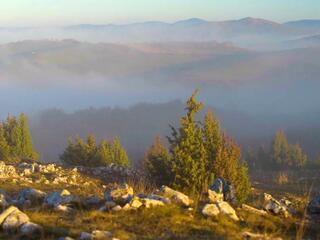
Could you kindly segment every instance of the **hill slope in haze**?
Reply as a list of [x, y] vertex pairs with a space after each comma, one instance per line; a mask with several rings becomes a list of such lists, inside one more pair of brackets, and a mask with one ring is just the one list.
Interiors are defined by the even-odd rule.
[[318, 21], [299, 21], [282, 24], [263, 19], [247, 17], [239, 20], [219, 21], [208, 21], [196, 18], [183, 20], [173, 23], [169, 23], [154, 21], [122, 25], [110, 24], [105, 25], [83, 24], [63, 27], [49, 28], [0, 28], [0, 42], [4, 43], [29, 39], [39, 40], [42, 39], [62, 39], [69, 38], [76, 39], [80, 41], [121, 43], [165, 42], [174, 41], [180, 42], [191, 41], [201, 42], [216, 41], [227, 41], [239, 46], [254, 49], [271, 49], [276, 47], [279, 42], [305, 36], [319, 34], [320, 30]]
[[[53, 107], [60, 107], [67, 110], [72, 110], [91, 106], [130, 105], [140, 102], [161, 102], [179, 98], [185, 98], [193, 89], [198, 88], [202, 89], [202, 95], [209, 103], [222, 108], [233, 109], [248, 112], [260, 112], [293, 113], [317, 110], [320, 98], [317, 90], [320, 85], [319, 79], [320, 71], [320, 48], [310, 48], [286, 50], [273, 52], [256, 52], [236, 47], [232, 45], [214, 42], [210, 43], [173, 42], [169, 43], [112, 44], [102, 43], [98, 44], [84, 43], [72, 40], [63, 41], [26, 41], [2, 45], [0, 47], [0, 86], [3, 93], [0, 97], [1, 102], [5, 102], [3, 113], [15, 111], [25, 111], [30, 112]], [[29, 99], [22, 102], [14, 96], [18, 96]]]

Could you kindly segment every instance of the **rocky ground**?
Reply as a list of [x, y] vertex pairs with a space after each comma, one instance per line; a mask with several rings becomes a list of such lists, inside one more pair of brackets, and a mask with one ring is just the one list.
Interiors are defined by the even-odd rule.
[[288, 196], [277, 199], [259, 189], [253, 189], [253, 193], [248, 204], [236, 206], [225, 197], [229, 194], [224, 191], [223, 180], [208, 191], [201, 201], [196, 201], [184, 194], [168, 187], [164, 186], [160, 189], [149, 189], [129, 179], [137, 178], [138, 173], [114, 166], [102, 168], [64, 168], [54, 164], [44, 165], [33, 163], [23, 163], [16, 165], [10, 165], [0, 162], [0, 222], [1, 228], [0, 239], [115, 239], [300, 239], [304, 235], [306, 239], [317, 239], [318, 229], [317, 217], [320, 213], [320, 197], [313, 198], [305, 209], [307, 198]]

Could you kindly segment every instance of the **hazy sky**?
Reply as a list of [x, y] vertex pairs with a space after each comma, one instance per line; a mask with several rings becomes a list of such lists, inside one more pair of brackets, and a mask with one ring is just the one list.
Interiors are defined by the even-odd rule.
[[243, 18], [247, 16], [265, 18], [281, 22], [290, 20], [301, 19], [320, 19], [320, 0], [0, 0], [0, 7], [1, 11], [0, 20], [0, 26], [43, 26], [64, 25], [84, 23], [129, 23], [138, 21], [159, 20], [171, 22], [181, 19], [196, 17], [212, 20], [219, 20]]

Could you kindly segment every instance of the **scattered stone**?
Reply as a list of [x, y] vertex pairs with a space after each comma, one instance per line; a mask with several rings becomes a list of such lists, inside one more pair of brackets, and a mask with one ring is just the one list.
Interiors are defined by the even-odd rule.
[[86, 232], [82, 232], [79, 239], [82, 240], [106, 240], [113, 239], [111, 233], [107, 231], [102, 231], [96, 230], [91, 233]]
[[184, 207], [188, 207], [192, 204], [192, 200], [186, 195], [178, 191], [176, 191], [166, 186], [162, 186], [161, 191], [164, 195], [164, 196], [169, 198], [171, 199], [178, 204]]
[[28, 222], [29, 222], [29, 217], [18, 209], [14, 207], [9, 210], [10, 214], [7, 215], [2, 223], [2, 227], [4, 231], [8, 233], [17, 232], [20, 226]]
[[92, 235], [90, 233], [86, 232], [82, 232], [80, 236], [79, 240], [92, 240]]
[[30, 188], [26, 189], [21, 190], [18, 196], [18, 204], [22, 206], [23, 205], [28, 201], [30, 204], [31, 205], [35, 204], [39, 204], [43, 202], [44, 198], [46, 197], [46, 193], [36, 189]]
[[215, 191], [209, 189], [208, 192], [208, 196], [209, 202], [214, 203], [219, 201], [223, 201], [224, 200], [224, 196], [223, 193], [218, 193]]
[[213, 185], [209, 188], [210, 190], [215, 192], [218, 194], [222, 194], [223, 196], [223, 200], [231, 203], [236, 206], [237, 202], [235, 191], [233, 186], [227, 181], [223, 178], [216, 178], [214, 181]]
[[216, 216], [220, 214], [226, 215], [227, 216], [236, 221], [239, 221], [239, 219], [237, 215], [235, 210], [233, 209], [229, 203], [224, 201], [219, 201], [221, 202], [216, 202], [212, 204], [206, 204], [202, 211], [202, 214], [206, 216]]
[[124, 209], [136, 209], [140, 208], [143, 204], [139, 198], [136, 197], [132, 199], [130, 203], [129, 203], [124, 206], [128, 206]]
[[165, 205], [162, 201], [153, 199], [146, 198], [144, 199], [143, 200], [143, 204], [145, 207], [146, 208], [150, 208], [154, 207], [163, 206]]
[[111, 238], [112, 236], [113, 235], [109, 232], [107, 231], [103, 231], [95, 230], [97, 231], [93, 231], [91, 235], [92, 237], [92, 239], [97, 240], [106, 240]]
[[40, 165], [39, 170], [41, 173], [52, 173], [56, 172], [56, 165], [54, 164], [50, 164], [46, 165]]
[[285, 217], [286, 218], [290, 216], [290, 211], [287, 206], [277, 200], [270, 195], [271, 194], [264, 193], [264, 209], [269, 212], [270, 212], [276, 215], [281, 215]]
[[260, 215], [266, 215], [267, 213], [265, 210], [261, 210], [250, 206], [245, 204], [242, 204], [242, 209], [249, 212]]
[[68, 205], [66, 204], [73, 205], [80, 205], [81, 201], [79, 197], [71, 195], [71, 193], [67, 190], [63, 190], [59, 192], [53, 192], [46, 197], [44, 202], [46, 206], [53, 207], [60, 205]]
[[98, 208], [96, 207], [101, 206], [103, 201], [99, 197], [93, 196], [86, 198], [83, 203], [85, 207], [90, 208]]
[[121, 209], [123, 208], [119, 205], [116, 205], [116, 206], [111, 209], [111, 210], [115, 212], [123, 210]]
[[276, 237], [276, 238], [261, 234], [259, 234], [248, 232], [243, 232], [242, 235], [245, 238], [243, 239], [250, 240], [282, 240], [282, 238]]
[[0, 214], [0, 226], [6, 218], [12, 213], [13, 213], [13, 212], [18, 210], [19, 209], [13, 206], [11, 206], [8, 208]]
[[9, 206], [9, 202], [8, 201], [6, 192], [4, 190], [0, 190], [0, 211], [3, 211], [5, 209]]
[[105, 192], [104, 196], [106, 201], [113, 201], [122, 206], [128, 203], [132, 200], [133, 196], [133, 188], [126, 184], [123, 185]]
[[203, 209], [202, 212], [203, 215], [208, 216], [216, 216], [220, 214], [220, 211], [216, 204], [206, 204]]
[[73, 208], [63, 205], [60, 204], [54, 207], [54, 209], [55, 211], [66, 214], [71, 214], [75, 212], [75, 210]]
[[43, 234], [43, 229], [40, 225], [30, 222], [28, 222], [24, 224], [20, 227], [20, 234], [25, 237], [36, 238], [40, 239]]
[[151, 194], [145, 197], [145, 198], [149, 199], [156, 200], [163, 202], [165, 204], [171, 204], [171, 203], [170, 199], [159, 195], [153, 194]]
[[14, 166], [8, 165], [7, 165], [2, 161], [0, 161], [0, 179], [3, 178], [17, 177], [18, 175]]

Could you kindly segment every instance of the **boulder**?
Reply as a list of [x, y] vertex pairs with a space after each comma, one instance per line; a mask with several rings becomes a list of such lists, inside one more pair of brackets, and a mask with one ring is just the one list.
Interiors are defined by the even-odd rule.
[[21, 174], [29, 175], [37, 171], [39, 167], [40, 166], [36, 163], [29, 163], [23, 162], [19, 164], [18, 167], [21, 172]]
[[183, 206], [184, 207], [188, 207], [192, 204], [192, 200], [186, 195], [178, 191], [176, 191], [166, 186], [162, 186], [161, 191], [165, 197], [167, 197], [171, 199], [179, 205]]
[[223, 200], [231, 203], [236, 206], [237, 202], [235, 190], [232, 184], [227, 181], [223, 178], [216, 178], [214, 181], [213, 185], [210, 187], [209, 188], [210, 190], [215, 192], [218, 194], [222, 194], [223, 196]]
[[242, 204], [242, 209], [249, 212], [260, 215], [266, 215], [267, 213], [265, 210], [261, 210], [250, 206], [245, 204]]
[[111, 209], [111, 210], [115, 212], [123, 210], [121, 209], [123, 208], [119, 205], [116, 205], [116, 206]]
[[288, 207], [284, 204], [272, 197], [270, 194], [264, 193], [264, 206], [263, 206], [265, 210], [272, 213], [276, 215], [281, 215], [287, 218], [288, 217], [290, 216], [290, 211]]
[[206, 216], [216, 216], [220, 214], [227, 216], [236, 221], [239, 221], [239, 219], [237, 215], [235, 210], [233, 209], [229, 203], [224, 201], [220, 201], [212, 204], [206, 204], [202, 211], [202, 214]]
[[202, 214], [206, 216], [216, 216], [220, 214], [220, 211], [216, 204], [206, 204], [202, 210]]
[[0, 179], [2, 178], [17, 177], [18, 175], [16, 171], [16, 168], [15, 167], [10, 165], [6, 165], [3, 161], [0, 161]]
[[15, 211], [19, 210], [19, 209], [13, 206], [10, 206], [10, 207], [3, 211], [0, 215], [0, 226], [8, 216]]
[[86, 232], [82, 232], [80, 235], [79, 240], [92, 240], [92, 235], [90, 233]]
[[278, 237], [271, 237], [267, 235], [263, 234], [260, 234], [248, 232], [243, 232], [242, 235], [244, 239], [251, 240], [282, 240], [282, 238]]
[[131, 203], [127, 203], [123, 208], [125, 210], [129, 210], [133, 209], [134, 210], [139, 209], [142, 205], [143, 207], [143, 204], [140, 198], [136, 197], [135, 197], [129, 202]]
[[48, 195], [47, 196], [44, 201], [45, 205], [49, 206], [50, 207], [54, 207], [58, 205], [79, 205], [81, 202], [80, 198], [76, 196], [71, 195], [71, 193], [70, 192], [66, 190], [63, 190], [59, 192], [53, 192]]
[[2, 223], [2, 227], [5, 232], [9, 232], [9, 233], [13, 232], [17, 232], [22, 225], [29, 222], [29, 217], [18, 209], [16, 207], [15, 209], [8, 210], [11, 211], [10, 214], [7, 215]]
[[2, 190], [0, 190], [0, 211], [2, 211], [8, 207], [9, 205], [8, 198], [6, 192]]
[[28, 222], [24, 224], [20, 227], [20, 235], [24, 237], [36, 239], [40, 239], [42, 237], [43, 233], [43, 229], [40, 225], [30, 222]]
[[38, 204], [42, 203], [42, 202], [46, 196], [46, 193], [36, 189], [30, 188], [26, 189], [21, 190], [18, 196], [18, 198], [17, 200], [19, 205], [23, 205], [27, 202], [26, 201], [30, 202], [31, 205]]
[[102, 231], [96, 230], [92, 232], [91, 235], [93, 240], [107, 240], [111, 238], [112, 238], [112, 234], [111, 233], [107, 231]]
[[217, 202], [222, 201], [224, 200], [224, 196], [223, 193], [218, 193], [214, 191], [209, 189], [208, 192], [208, 196], [209, 202], [213, 203]]
[[79, 240], [108, 240], [112, 239], [112, 235], [111, 233], [107, 231], [102, 231], [96, 230], [91, 233], [86, 232], [82, 232], [80, 236]]
[[171, 203], [170, 199], [159, 195], [153, 194], [151, 194], [145, 197], [145, 198], [149, 199], [156, 200], [163, 202], [165, 204], [171, 204]]
[[59, 204], [58, 206], [57, 204], [54, 208], [55, 211], [66, 214], [71, 214], [75, 212], [76, 211], [72, 208], [71, 207]]
[[309, 203], [307, 207], [308, 212], [311, 214], [320, 214], [320, 195], [319, 195], [315, 197], [309, 202]]
[[165, 205], [162, 201], [153, 199], [146, 198], [144, 199], [143, 200], [143, 206], [145, 206], [145, 208], [150, 208], [154, 207], [163, 206]]
[[96, 208], [102, 205], [103, 201], [103, 200], [96, 196], [92, 196], [87, 198], [86, 198], [83, 203], [86, 208]]
[[128, 203], [132, 200], [133, 196], [133, 188], [126, 184], [123, 185], [118, 187], [117, 187], [105, 192], [104, 196], [106, 201], [113, 201], [120, 205], [124, 205]]

